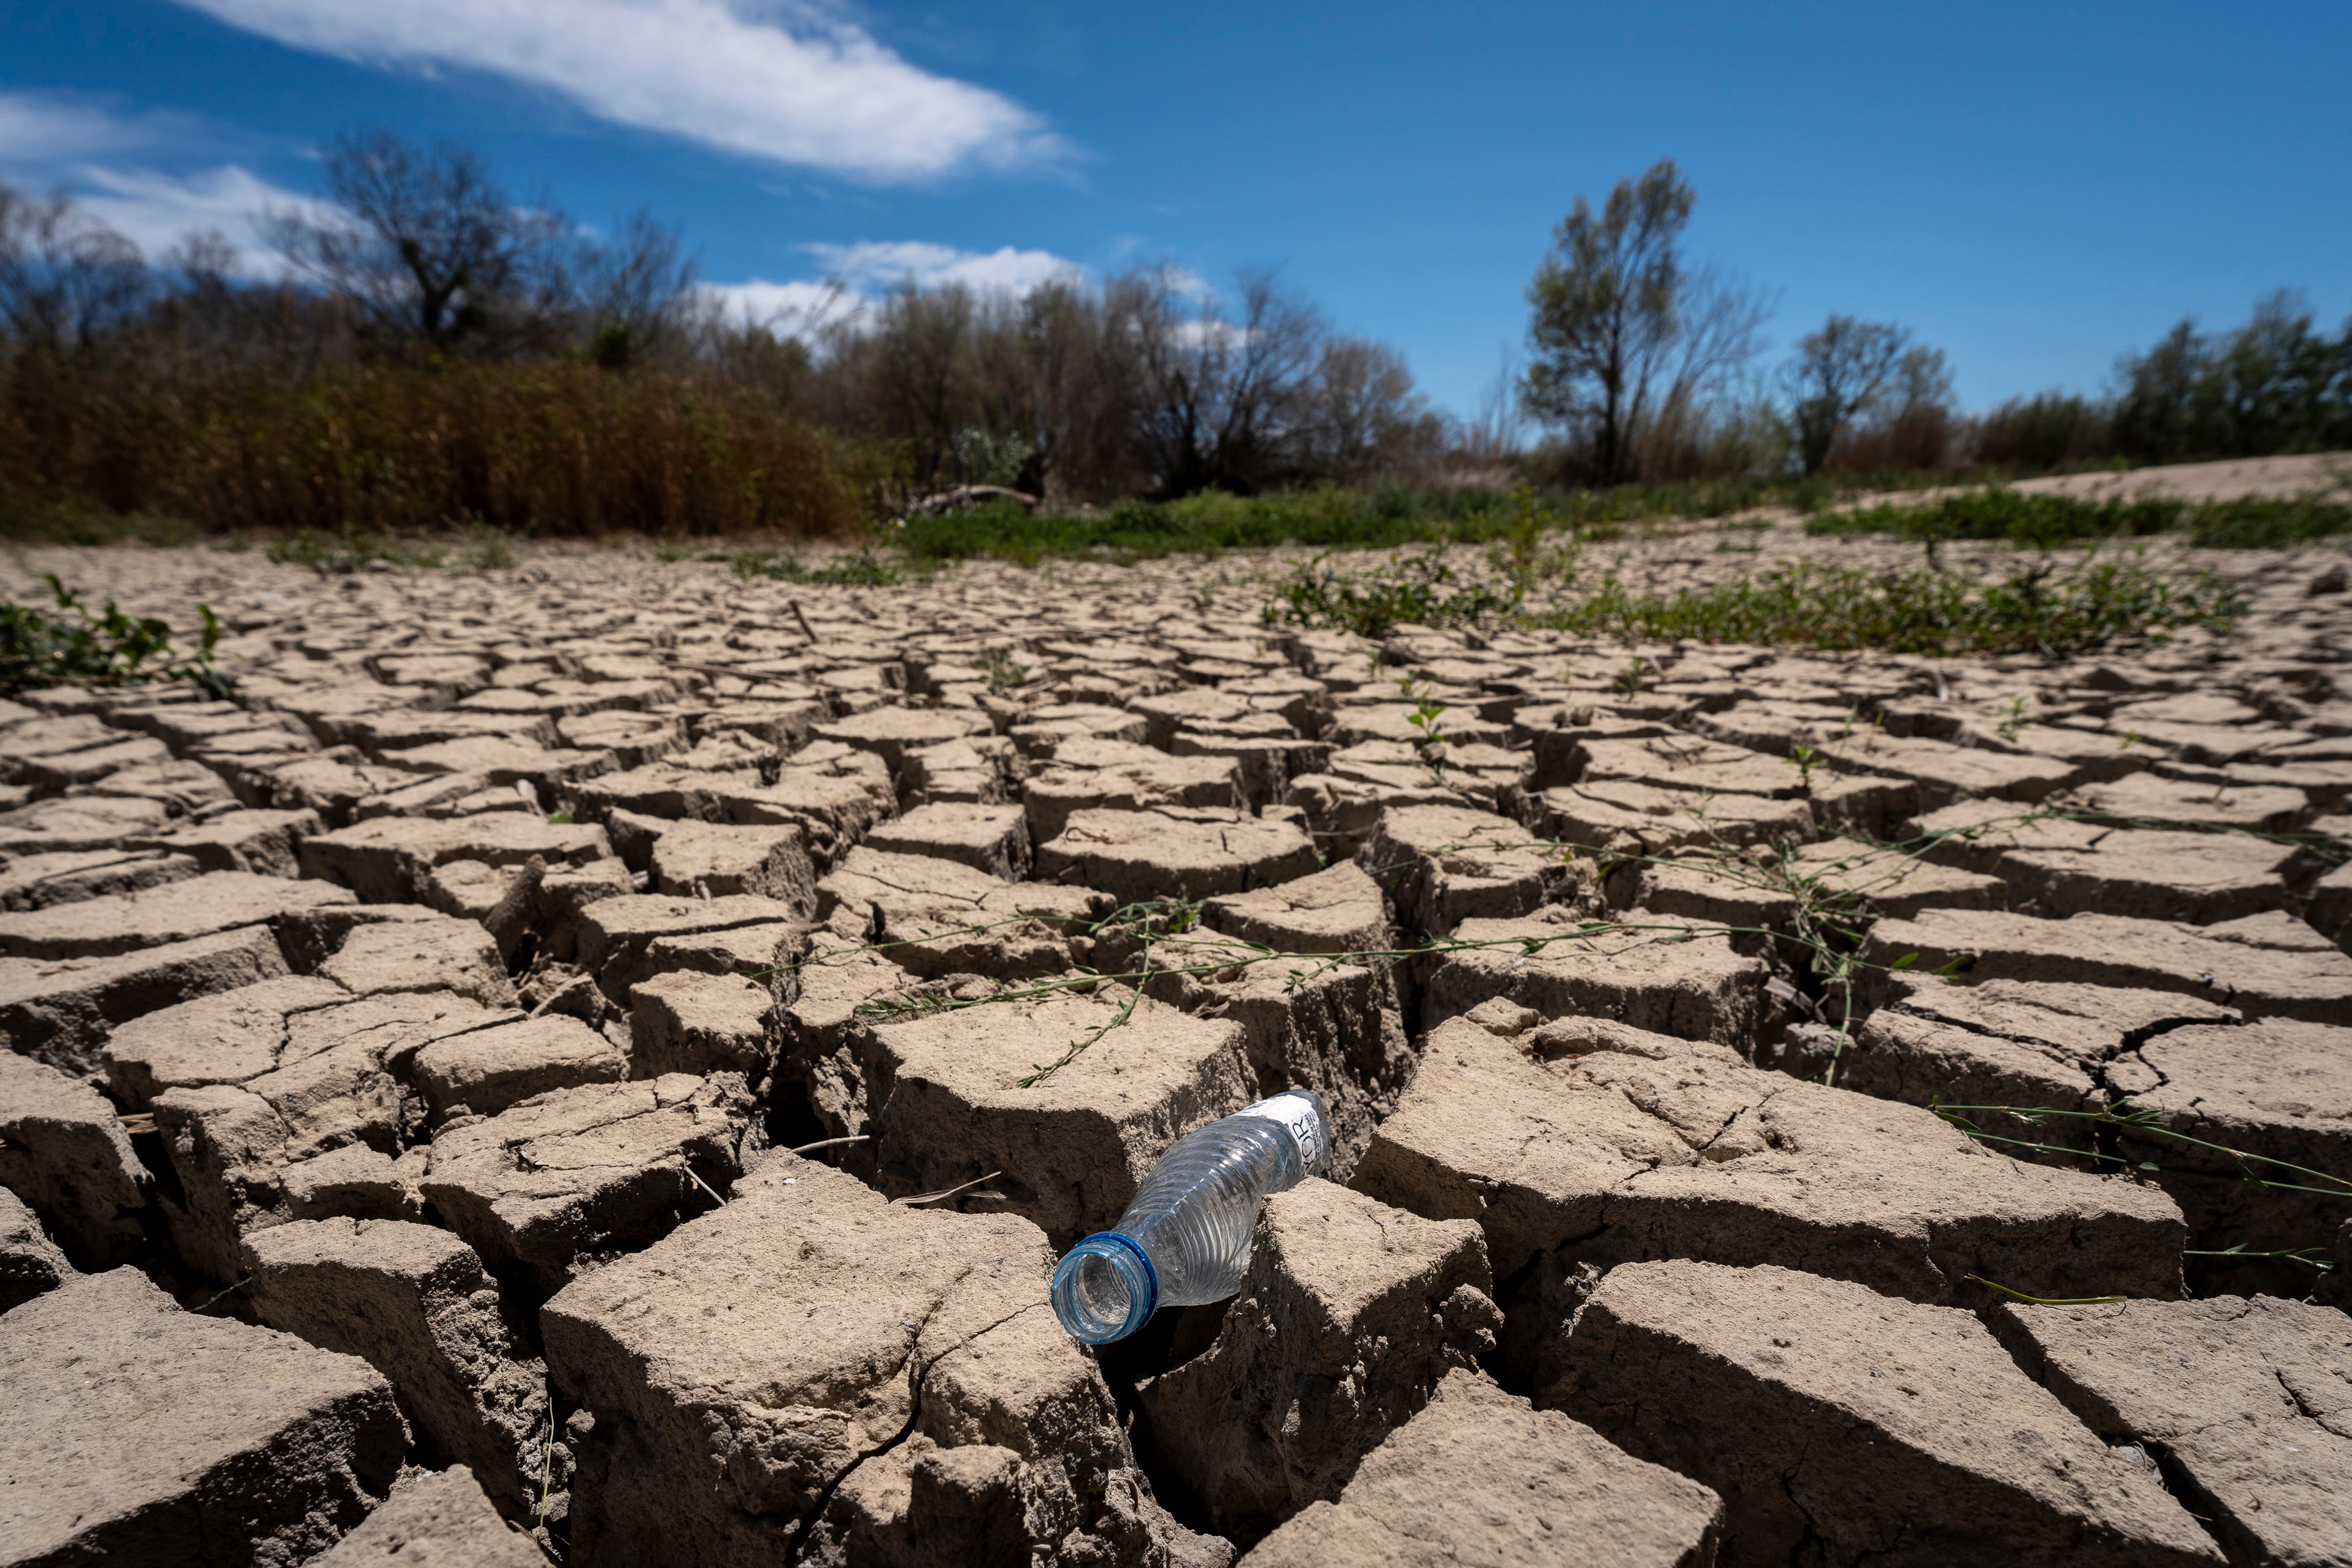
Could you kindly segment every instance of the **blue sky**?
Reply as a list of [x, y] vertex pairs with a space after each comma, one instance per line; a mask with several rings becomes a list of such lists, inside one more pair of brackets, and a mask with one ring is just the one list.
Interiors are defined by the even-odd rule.
[[1949, 353], [1969, 406], [2051, 386], [2097, 391], [2120, 351], [2146, 344], [2183, 314], [2224, 324], [2273, 287], [2300, 288], [2326, 324], [2352, 313], [2352, 7], [2342, 5], [1544, 5], [1320, 6], [1203, 0], [1169, 8], [1022, 0], [963, 8], [788, 0], [16, 0], [0, 11], [0, 180], [73, 189], [151, 246], [199, 221], [249, 245], [244, 213], [313, 192], [319, 143], [359, 121], [475, 143], [516, 189], [599, 224], [642, 205], [684, 227], [707, 278], [761, 307], [795, 300], [829, 272], [869, 290], [907, 274], [1021, 284], [1056, 270], [1173, 264], [1217, 283], [1244, 265], [1274, 264], [1345, 330], [1396, 343], [1438, 403], [1466, 415], [1525, 332], [1524, 285], [1568, 205], [1671, 155], [1699, 192], [1690, 248], [1778, 296], [1771, 334], [1780, 349], [1833, 310], [1901, 322]]

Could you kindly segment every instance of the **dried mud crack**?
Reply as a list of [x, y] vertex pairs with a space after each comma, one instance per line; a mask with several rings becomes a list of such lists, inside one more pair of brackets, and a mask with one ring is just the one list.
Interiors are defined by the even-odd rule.
[[[18, 598], [44, 570], [146, 615], [217, 609], [226, 698], [184, 684], [19, 691], [0, 716], [0, 1561], [389, 1562], [413, 1546], [483, 1563], [1277, 1565], [1370, 1562], [2352, 1563], [2352, 614], [2337, 550], [2200, 553], [2244, 595], [2239, 622], [2076, 657], [1896, 657], [1406, 624], [1376, 640], [1259, 615], [1287, 561], [965, 567], [889, 588], [777, 583], [622, 551], [540, 552], [493, 575], [313, 572], [217, 551], [30, 551], [8, 571]], [[1096, 1357], [1061, 1332], [1045, 1297], [1056, 1250], [1112, 1221], [1174, 1138], [1288, 1086], [1320, 1092], [1335, 1135], [1332, 1169], [1267, 1203], [1242, 1290]], [[1727, 559], [1670, 536], [1622, 547], [1626, 592], [1674, 592], [1786, 560], [1910, 565], [1912, 548], [1773, 530]]]

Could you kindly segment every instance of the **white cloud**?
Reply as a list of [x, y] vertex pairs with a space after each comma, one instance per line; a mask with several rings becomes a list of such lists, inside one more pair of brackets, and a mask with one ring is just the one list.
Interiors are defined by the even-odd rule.
[[236, 269], [249, 276], [275, 275], [283, 269], [278, 258], [259, 243], [251, 221], [266, 207], [325, 210], [309, 198], [269, 183], [231, 162], [188, 173], [164, 173], [143, 160], [221, 156], [224, 138], [203, 121], [164, 110], [123, 115], [101, 101], [52, 94], [0, 92], [0, 177], [38, 194], [56, 187], [67, 191], [83, 210], [131, 239], [154, 260], [194, 228], [216, 229], [235, 249]]
[[858, 242], [852, 245], [810, 244], [801, 247], [824, 264], [827, 274], [864, 291], [890, 288], [908, 279], [924, 288], [956, 283], [979, 289], [1004, 289], [1022, 294], [1045, 282], [1083, 276], [1079, 265], [1046, 251], [1003, 247], [991, 252], [968, 251], [926, 241]]
[[86, 165], [75, 171], [75, 196], [81, 206], [137, 243], [152, 261], [192, 229], [207, 228], [218, 231], [236, 251], [236, 270], [249, 276], [274, 276], [285, 270], [280, 258], [260, 244], [251, 221], [266, 208], [329, 210], [304, 197], [264, 181], [237, 165], [228, 164], [181, 177], [149, 170]]
[[1081, 265], [1046, 251], [1005, 247], [991, 252], [965, 250], [929, 241], [807, 244], [799, 247], [824, 266], [826, 279], [775, 281], [759, 279], [736, 283], [702, 285], [704, 293], [731, 317], [784, 333], [807, 332], [856, 317], [872, 305], [877, 295], [908, 280], [926, 289], [956, 282], [980, 290], [1003, 289], [1023, 294], [1046, 281], [1082, 279], [1086, 274]]
[[726, 0], [180, 0], [224, 22], [296, 47], [373, 65], [479, 69], [552, 90], [606, 121], [678, 136], [761, 159], [873, 182], [924, 181], [970, 168], [1004, 168], [1061, 159], [1067, 149], [1032, 110], [993, 91], [919, 68], [815, 0], [772, 0], [753, 16]]
[[1213, 297], [1214, 289], [1203, 276], [1190, 269], [1169, 263], [1158, 268], [1159, 275], [1171, 292], [1187, 299], [1202, 300]]
[[205, 136], [202, 123], [187, 116], [157, 110], [129, 118], [115, 113], [100, 101], [52, 93], [0, 91], [0, 163], [39, 166], [188, 144]]
[[856, 313], [867, 303], [862, 297], [830, 284], [807, 281], [776, 281], [756, 279], [738, 283], [700, 285], [703, 295], [717, 303], [725, 314], [746, 324], [767, 327], [785, 337], [812, 331]]

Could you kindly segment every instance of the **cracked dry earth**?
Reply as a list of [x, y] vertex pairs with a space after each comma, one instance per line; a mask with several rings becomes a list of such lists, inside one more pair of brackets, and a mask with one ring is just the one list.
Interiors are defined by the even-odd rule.
[[[2352, 1175], [2352, 603], [2340, 552], [2216, 557], [2252, 595], [2238, 630], [2076, 659], [1915, 659], [1403, 628], [1381, 641], [1262, 625], [1263, 587], [1227, 563], [964, 569], [903, 589], [796, 588], [624, 552], [531, 552], [515, 573], [330, 577], [220, 552], [33, 552], [18, 562], [160, 615], [217, 606], [238, 691], [42, 689], [0, 708], [0, 1563], [664, 1564], [2347, 1563], [2352, 1548], [2352, 1251], [2333, 1176]], [[1236, 1300], [1173, 1312], [1097, 1359], [1060, 1332], [1045, 1297], [1056, 1249], [1114, 1220], [1157, 1154], [1184, 1131], [1289, 1085], [1320, 1090], [1335, 1126], [1335, 1168], [1269, 1203]], [[1622, 571], [1668, 584], [1754, 565], [1700, 539], [1628, 546]], [[1860, 940], [1850, 993], [1800, 939], [1826, 925]], [[1440, 747], [1417, 751], [1400, 679], [1444, 705]], [[1777, 532], [1765, 552], [1876, 552]]]

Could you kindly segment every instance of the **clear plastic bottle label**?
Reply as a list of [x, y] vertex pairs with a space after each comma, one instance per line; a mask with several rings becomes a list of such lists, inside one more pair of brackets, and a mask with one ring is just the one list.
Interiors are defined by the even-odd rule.
[[1286, 1092], [1244, 1107], [1236, 1114], [1265, 1119], [1280, 1124], [1292, 1135], [1299, 1149], [1304, 1171], [1312, 1175], [1327, 1169], [1329, 1152], [1327, 1129], [1312, 1100], [1302, 1093]]

